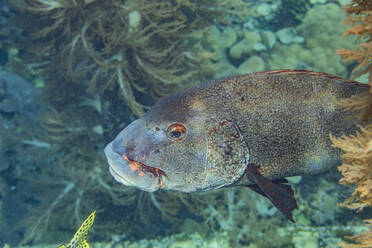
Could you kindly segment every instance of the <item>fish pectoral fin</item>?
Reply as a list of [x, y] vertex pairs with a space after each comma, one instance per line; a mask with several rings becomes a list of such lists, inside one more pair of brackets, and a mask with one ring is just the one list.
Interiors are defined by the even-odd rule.
[[[256, 184], [252, 185], [246, 186], [255, 192], [267, 198], [269, 197], [261, 190], [261, 188]], [[281, 186], [283, 184], [288, 183], [288, 180], [284, 178], [282, 179], [280, 179], [272, 181], [271, 182], [277, 185]], [[283, 185], [286, 186], [288, 185]]]
[[252, 190], [268, 198], [279, 211], [292, 222], [295, 223], [295, 221], [292, 216], [292, 211], [297, 207], [297, 203], [292, 189], [289, 185], [283, 184], [287, 182], [285, 179], [272, 182], [261, 174], [259, 170], [259, 167], [254, 164], [250, 163], [247, 167], [246, 172], [251, 179], [257, 184], [253, 186], [249, 186]]

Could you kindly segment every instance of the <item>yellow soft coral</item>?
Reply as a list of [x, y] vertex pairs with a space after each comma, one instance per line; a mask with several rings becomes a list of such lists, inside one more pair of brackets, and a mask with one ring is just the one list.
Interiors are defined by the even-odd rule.
[[345, 243], [340, 244], [342, 248], [368, 248], [372, 247], [372, 231], [371, 227], [372, 223], [372, 219], [368, 219], [370, 220], [365, 220], [366, 224], [371, 228], [367, 231], [363, 232], [358, 235], [350, 237], [347, 238], [349, 238], [357, 243], [358, 244], [343, 244]]
[[350, 25], [352, 26], [343, 34], [343, 38], [350, 35], [356, 35], [361, 42], [355, 50], [344, 49], [340, 49], [336, 51], [336, 53], [345, 57], [345, 62], [357, 61], [358, 65], [354, 70], [354, 72], [358, 72], [358, 74], [363, 74], [369, 73], [369, 78], [372, 83], [372, 74], [368, 72], [372, 72], [372, 5], [372, 1], [364, 0], [353, 0], [351, 4], [344, 6], [348, 16], [344, 24], [348, 26]]
[[[344, 184], [355, 184], [356, 188], [351, 198], [347, 199], [343, 205], [353, 209], [362, 209], [367, 206], [372, 206], [372, 127], [371, 123], [372, 111], [372, 90], [368, 94], [364, 94], [346, 99], [340, 99], [339, 104], [347, 110], [354, 111], [357, 115], [357, 117], [367, 124], [357, 135], [353, 136], [337, 138], [331, 137], [334, 146], [340, 148], [346, 153], [342, 155], [343, 164], [338, 167], [344, 177], [339, 181]], [[354, 25], [345, 32], [344, 36], [351, 35], [357, 35], [362, 42], [355, 50], [339, 50], [336, 52], [345, 57], [346, 62], [355, 61], [359, 64], [354, 70], [360, 74], [370, 73], [370, 86], [372, 86], [372, 48], [372, 19], [372, 1], [354, 0], [351, 4], [346, 6], [346, 10], [348, 15], [345, 25]], [[365, 48], [364, 52], [360, 51]]]
[[355, 184], [357, 185], [351, 197], [346, 200], [342, 205], [352, 209], [356, 209], [360, 210], [366, 207], [372, 207], [372, 125], [368, 125], [354, 136], [343, 136], [340, 138], [335, 138], [330, 136], [334, 146], [341, 148], [345, 153], [341, 156], [343, 163], [338, 169], [342, 173], [343, 177], [340, 181], [340, 183], [348, 185]]
[[[346, 200], [342, 205], [351, 209], [362, 210], [363, 208], [372, 206], [372, 107], [372, 1], [368, 0], [353, 0], [351, 4], [345, 7], [348, 17], [344, 25], [353, 25], [342, 36], [356, 35], [360, 43], [355, 50], [342, 49], [335, 51], [344, 57], [346, 62], [356, 61], [358, 64], [353, 71], [356, 75], [369, 74], [369, 80], [370, 90], [368, 94], [364, 94], [347, 99], [343, 99], [339, 100], [340, 105], [347, 110], [355, 112], [358, 118], [367, 125], [354, 136], [343, 136], [340, 138], [331, 137], [334, 146], [342, 149], [345, 153], [341, 156], [343, 164], [338, 167], [343, 176], [339, 183], [350, 185], [356, 185], [355, 189], [351, 197]], [[357, 244], [339, 244], [344, 248], [351, 248], [372, 247], [372, 228], [356, 236], [350, 237]], [[368, 226], [372, 224], [372, 219], [366, 220]]]

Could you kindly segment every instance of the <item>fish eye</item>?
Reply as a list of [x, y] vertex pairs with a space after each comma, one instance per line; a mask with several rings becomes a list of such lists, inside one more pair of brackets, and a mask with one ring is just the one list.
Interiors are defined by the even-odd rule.
[[172, 141], [182, 141], [186, 136], [186, 127], [183, 125], [179, 123], [174, 123], [170, 125], [169, 124], [167, 131], [167, 137]]

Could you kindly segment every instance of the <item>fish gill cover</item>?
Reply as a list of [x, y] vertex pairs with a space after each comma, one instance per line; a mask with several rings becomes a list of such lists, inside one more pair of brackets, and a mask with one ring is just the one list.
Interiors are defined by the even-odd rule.
[[[330, 173], [321, 179], [303, 177], [293, 181], [299, 188], [296, 195], [303, 203], [295, 213], [296, 227], [288, 225], [268, 203], [243, 189], [226, 189], [216, 192], [193, 195], [165, 192], [147, 193], [119, 185], [109, 175], [102, 149], [115, 134], [138, 116], [159, 97], [169, 95], [211, 78], [270, 69], [311, 69], [348, 77], [352, 67], [345, 64], [333, 53], [336, 48], [353, 48], [353, 38], [339, 39], [344, 30], [343, 21], [345, 15], [337, 2], [321, 0], [245, 1], [211, 0], [193, 1], [160, 1], [38, 0], [11, 0], [17, 25], [13, 21], [0, 30], [2, 49], [7, 51], [9, 60], [5, 68], [21, 74], [35, 85], [42, 88], [45, 111], [39, 117], [41, 135], [30, 131], [26, 122], [16, 130], [0, 129], [10, 166], [3, 172], [2, 215], [3, 228], [0, 233], [0, 240], [14, 245], [56, 243], [68, 240], [82, 221], [93, 209], [97, 209], [96, 224], [90, 240], [111, 242], [114, 247], [119, 239], [125, 246], [134, 240], [159, 239], [147, 242], [170, 247], [177, 240], [186, 245], [193, 240], [207, 245], [213, 240], [222, 246], [297, 247], [337, 243], [346, 234], [353, 235], [354, 225], [358, 228], [360, 219], [347, 211], [334, 207], [344, 199], [345, 189], [333, 183], [339, 176]], [[343, 225], [350, 222], [351, 228]]]

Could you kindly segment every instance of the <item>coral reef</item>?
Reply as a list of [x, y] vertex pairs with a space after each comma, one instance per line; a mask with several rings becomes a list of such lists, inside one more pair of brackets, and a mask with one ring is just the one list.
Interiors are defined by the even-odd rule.
[[[372, 243], [372, 230], [370, 229], [367, 231], [365, 231], [357, 235], [349, 237], [352, 241], [356, 242], [358, 244], [348, 244], [342, 243], [341, 246], [343, 248], [360, 248], [371, 247]], [[372, 225], [372, 219], [364, 221], [366, 222], [368, 226]]]
[[[0, 229], [0, 240], [15, 245], [34, 245], [66, 241], [91, 211], [97, 209], [96, 223], [89, 235], [93, 247], [143, 247], [147, 246], [168, 247], [302, 247], [306, 244], [322, 247], [335, 247], [344, 237], [360, 231], [360, 218], [351, 214], [345, 209], [336, 208], [335, 203], [344, 200], [345, 188], [335, 183], [339, 178], [328, 174], [317, 177], [301, 177], [294, 180], [296, 197], [301, 204], [294, 214], [297, 225], [288, 224], [266, 199], [245, 188], [230, 188], [192, 195], [169, 192], [147, 193], [117, 184], [109, 174], [102, 150], [105, 144], [120, 130], [144, 111], [155, 100], [149, 97], [167, 95], [209, 78], [270, 69], [313, 69], [348, 76], [348, 68], [332, 51], [342, 47], [351, 49], [354, 39], [338, 39], [344, 28], [342, 21], [345, 15], [337, 4], [324, 1], [276, 1], [272, 0], [250, 1], [245, 6], [240, 1], [212, 0], [193, 1], [163, 1], [36, 0], [12, 0], [18, 22], [24, 29], [21, 43], [6, 45], [7, 51], [15, 46], [7, 66], [20, 73], [42, 89], [47, 110], [38, 119], [42, 124], [38, 134], [0, 130], [0, 134], [8, 140], [3, 144], [10, 149], [8, 169], [2, 173], [0, 179], [6, 189], [0, 195], [3, 222], [8, 236], [4, 239]], [[18, 127], [26, 131], [29, 127], [26, 122]]]
[[[297, 64], [292, 64], [290, 68], [298, 68], [298, 63], [303, 63], [307, 69], [325, 72], [343, 77], [347, 77], [348, 73], [346, 68], [342, 62], [341, 59], [334, 55], [334, 50], [341, 48], [352, 48], [354, 39], [351, 37], [344, 39], [339, 39], [340, 35], [344, 32], [344, 27], [341, 22], [345, 17], [345, 13], [341, 10], [339, 6], [333, 3], [329, 3], [324, 5], [318, 5], [307, 11], [301, 24], [296, 28], [297, 34], [303, 36], [304, 40], [304, 44], [301, 46], [297, 46], [295, 50], [292, 44], [292, 55], [289, 57], [295, 57]], [[280, 65], [277, 61], [280, 54], [282, 54], [281, 50], [286, 49], [281, 47], [277, 56], [275, 49], [273, 52], [274, 62], [270, 67], [270, 69], [277, 69]]]
[[[340, 244], [342, 248], [358, 248], [371, 247], [372, 243], [372, 230], [370, 229], [367, 231], [365, 231], [357, 235], [348, 237], [350, 239], [357, 244], [346, 244], [344, 243]], [[372, 225], [372, 219], [364, 221], [366, 222], [368, 226]]]
[[[215, 77], [220, 77], [234, 75], [240, 73], [248, 73], [256, 70], [297, 69], [304, 69], [325, 72], [346, 78], [349, 77], [350, 73], [346, 65], [339, 56], [334, 54], [334, 50], [342, 48], [353, 49], [355, 38], [349, 37], [342, 39], [339, 38], [346, 29], [342, 23], [346, 16], [339, 6], [333, 2], [323, 4], [318, 4], [310, 8], [307, 4], [303, 3], [303, 17], [300, 24], [296, 26], [282, 26], [274, 28], [256, 23], [261, 17], [253, 18], [248, 16], [242, 28], [239, 24], [234, 24], [226, 28], [213, 26], [208, 28], [201, 40], [202, 47], [206, 50], [213, 53], [212, 61], [216, 63], [220, 69], [216, 72]], [[261, 6], [269, 6], [275, 17], [275, 7], [278, 2], [272, 3], [270, 1], [258, 2], [254, 9], [257, 13], [257, 9]], [[256, 66], [252, 66], [253, 63], [247, 62], [252, 56], [256, 62], [259, 56], [260, 58]], [[290, 5], [291, 0], [286, 3], [281, 3]]]
[[346, 58], [345, 59], [345, 62], [357, 61], [358, 65], [354, 70], [355, 73], [356, 71], [359, 75], [364, 74], [369, 74], [369, 81], [372, 82], [372, 74], [370, 73], [372, 70], [372, 8], [372, 2], [368, 1], [358, 0], [353, 0], [352, 3], [345, 8], [347, 13], [348, 17], [345, 22], [345, 25], [352, 25], [353, 27], [349, 28], [343, 35], [343, 37], [354, 35], [358, 37], [359, 43], [356, 49], [351, 50], [349, 49], [339, 49], [336, 53]]
[[[97, 214], [105, 221], [96, 228], [96, 238], [107, 239], [113, 234], [125, 231], [125, 235], [134, 238], [152, 237], [161, 232], [157, 227], [171, 222], [184, 206], [180, 196], [165, 193], [147, 194], [134, 189], [120, 186], [114, 182], [108, 172], [102, 150], [106, 141], [112, 138], [116, 132], [143, 112], [146, 105], [155, 102], [149, 96], [156, 97], [173, 93], [211, 76], [216, 67], [210, 62], [211, 52], [201, 50], [199, 42], [191, 37], [212, 23], [229, 24], [231, 19], [242, 17], [245, 5], [239, 0], [233, 1], [145, 1], [66, 1], [62, 0], [44, 1], [39, 0], [25, 1], [10, 1], [16, 10], [18, 24], [23, 27], [22, 42], [17, 44], [20, 63], [27, 63], [29, 68], [43, 76], [43, 83], [39, 84], [43, 91], [44, 105], [48, 108], [39, 118], [42, 125], [40, 133], [28, 136], [9, 134], [8, 146], [14, 147], [15, 151], [9, 158], [11, 165], [9, 183], [18, 189], [14, 192], [8, 192], [4, 200], [3, 215], [8, 215], [10, 209], [19, 202], [23, 208], [20, 217], [6, 222], [13, 224], [11, 230], [1, 230], [6, 233], [17, 233], [19, 237], [13, 239], [12, 244], [30, 244], [54, 242], [68, 238], [68, 230], [73, 230], [90, 210], [97, 209]], [[38, 151], [38, 155], [32, 156], [30, 150]], [[132, 225], [133, 217], [139, 224]], [[175, 227], [181, 221], [174, 221]], [[25, 199], [24, 191], [29, 195]]]
[[372, 124], [365, 127], [361, 127], [361, 131], [355, 136], [344, 136], [338, 139], [331, 137], [334, 146], [342, 149], [345, 153], [341, 157], [344, 163], [338, 168], [344, 177], [340, 181], [340, 183], [348, 185], [352, 184], [356, 184], [356, 187], [351, 197], [345, 201], [343, 205], [351, 209], [357, 209], [362, 210], [363, 208], [372, 206], [372, 189], [371, 185], [372, 177], [372, 169], [371, 165], [372, 159], [371, 153], [372, 149]]
[[[350, 99], [342, 99], [339, 104], [346, 109], [356, 112], [359, 119], [365, 123], [365, 127], [361, 127], [361, 131], [353, 136], [344, 136], [340, 138], [331, 137], [334, 146], [340, 148], [345, 152], [342, 156], [342, 165], [338, 167], [344, 177], [340, 179], [340, 183], [348, 185], [356, 185], [351, 197], [346, 200], [342, 205], [352, 209], [356, 209], [360, 211], [367, 207], [372, 207], [372, 158], [371, 154], [372, 146], [372, 126], [371, 122], [372, 112], [372, 90], [369, 93], [354, 97]], [[369, 85], [372, 89], [372, 1], [353, 0], [351, 4], [345, 7], [348, 16], [344, 25], [352, 25], [344, 34], [344, 36], [357, 35], [359, 43], [356, 49], [352, 50], [348, 49], [341, 49], [336, 52], [343, 56], [346, 62], [356, 61], [358, 65], [352, 70], [358, 75], [365, 74], [369, 74]], [[350, 238], [358, 244], [340, 244], [344, 248], [370, 247], [372, 244], [372, 230], [370, 230]], [[372, 220], [366, 220], [367, 224], [371, 224]]]
[[303, 18], [304, 18], [305, 13], [310, 9], [310, 2], [307, 0], [300, 0], [296, 1], [290, 0], [282, 0], [281, 3], [276, 12], [276, 17], [274, 18], [270, 21], [270, 25], [273, 25], [275, 31], [279, 28], [296, 26], [301, 23]]
[[[370, 122], [372, 114], [372, 97], [371, 90], [368, 94], [364, 94], [360, 96], [356, 96], [350, 99], [341, 99], [339, 104], [347, 110], [357, 112], [358, 118], [367, 124], [356, 136], [344, 136], [338, 139], [331, 137], [334, 146], [342, 149], [345, 153], [342, 155], [343, 163], [339, 168], [345, 178], [340, 179], [342, 184], [356, 184], [357, 186], [352, 197], [345, 202], [345, 205], [353, 209], [361, 209], [372, 206], [372, 189], [371, 185], [372, 177], [371, 173], [372, 169], [371, 165], [372, 159], [370, 152], [372, 148], [372, 126]], [[361, 42], [355, 50], [345, 50], [347, 49], [338, 50], [338, 53], [344, 56], [347, 62], [355, 60], [360, 64], [353, 70], [361, 74], [369, 73], [371, 76], [372, 68], [372, 50], [365, 50], [361, 53], [361, 49], [372, 47], [372, 3], [368, 1], [361, 1], [357, 0], [347, 7], [347, 12], [349, 16], [345, 23], [347, 25], [351, 24], [355, 25], [347, 30], [344, 35], [357, 34]], [[372, 78], [370, 78], [370, 87], [372, 87]]]
[[[232, 16], [238, 17], [243, 14], [243, 3], [238, 0], [234, 1], [221, 0], [214, 2], [209, 0], [197, 1], [150, 1], [146, 0], [136, 1], [69, 1], [55, 0], [49, 1], [34, 0], [30, 1], [12, 1], [13, 5], [19, 12], [19, 22], [22, 23], [27, 36], [25, 47], [33, 58], [31, 62], [35, 65], [35, 58], [39, 58], [39, 66], [46, 70], [44, 74], [54, 87], [48, 85], [48, 90], [52, 92], [61, 90], [55, 85], [82, 84], [90, 92], [102, 93], [108, 88], [115, 87], [125, 104], [137, 115], [143, 114], [144, 106], [134, 95], [135, 90], [156, 97], [167, 95], [190, 86], [212, 75], [215, 68], [209, 61], [211, 54], [201, 50], [199, 44], [190, 42], [190, 35], [197, 29], [201, 29], [213, 20], [224, 23]], [[212, 3], [217, 8], [208, 8]]]
[[13, 14], [7, 0], [0, 0], [0, 67], [2, 67], [9, 62], [10, 56], [9, 54], [10, 50], [14, 45], [14, 43], [20, 33], [20, 29], [15, 26], [10, 24], [11, 22], [11, 18]]

